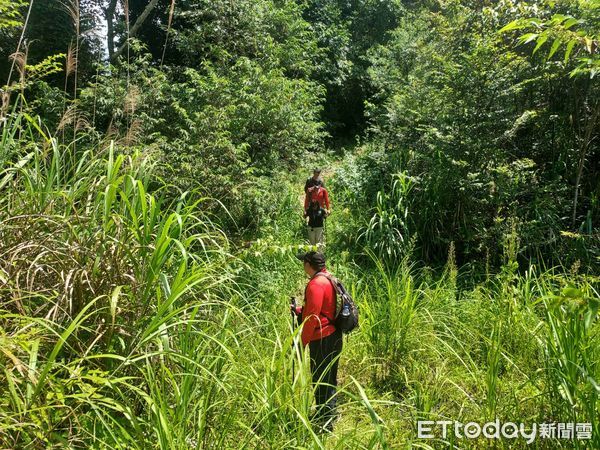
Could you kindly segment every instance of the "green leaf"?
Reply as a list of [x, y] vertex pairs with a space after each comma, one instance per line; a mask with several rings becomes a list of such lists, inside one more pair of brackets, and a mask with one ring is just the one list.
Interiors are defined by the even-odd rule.
[[506, 25], [498, 31], [500, 32], [498, 33], [502, 33], [517, 29], [519, 29], [523, 28], [522, 22], [519, 20], [515, 20]]
[[563, 288], [562, 293], [561, 293], [563, 297], [574, 298], [579, 298], [583, 297], [583, 292], [580, 290], [574, 287], [570, 286]]
[[564, 28], [567, 29], [571, 28], [572, 26], [581, 22], [581, 21], [575, 18], [569, 18], [563, 25]]
[[60, 351], [67, 341], [70, 336], [91, 316], [96, 313], [93, 311], [86, 315], [87, 311], [92, 308], [100, 297], [97, 297], [84, 306], [75, 318], [63, 332], [59, 337], [52, 350], [45, 362], [32, 395], [33, 398], [37, 397], [46, 383], [46, 380], [50, 372], [55, 366], [55, 361]]
[[575, 40], [572, 40], [567, 43], [564, 59], [564, 63], [566, 64], [567, 63], [572, 52], [574, 46], [576, 42]]
[[591, 298], [590, 300], [589, 298], [588, 310], [585, 316], [585, 328], [589, 328], [595, 320], [597, 316], [600, 303], [597, 299]]
[[548, 55], [548, 59], [551, 59], [552, 57], [556, 52], [560, 46], [562, 42], [563, 41], [559, 38], [558, 38], [556, 39], [555, 39], [551, 47], [550, 51]]
[[110, 311], [112, 323], [112, 326], [114, 326], [116, 318], [117, 308], [119, 298], [121, 290], [122, 290], [123, 286], [117, 286], [114, 290], [110, 298]]
[[547, 34], [543, 34], [538, 38], [537, 43], [537, 44], [532, 53], [533, 54], [535, 54], [545, 43], [548, 39], [548, 35]]
[[540, 27], [542, 24], [543, 23], [541, 19], [537, 18], [531, 18], [529, 19], [528, 20], [529, 24], [538, 27]]
[[537, 39], [539, 35], [540, 34], [534, 33], [526, 33], [519, 38], [519, 43], [522, 44], [526, 44], [531, 42]]
[[28, 367], [28, 376], [29, 382], [27, 383], [26, 400], [29, 404], [33, 391], [33, 386], [37, 381], [35, 375], [37, 367], [38, 357], [38, 353], [40, 340], [39, 338], [33, 340], [31, 347], [30, 356]]

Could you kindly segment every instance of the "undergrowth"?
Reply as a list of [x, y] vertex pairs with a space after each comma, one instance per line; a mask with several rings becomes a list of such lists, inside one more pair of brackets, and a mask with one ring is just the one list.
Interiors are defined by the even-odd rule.
[[[151, 155], [104, 141], [86, 147], [60, 143], [34, 118], [17, 114], [3, 127], [0, 154], [0, 444], [9, 448], [351, 448], [446, 447], [451, 441], [416, 439], [416, 420], [544, 422], [586, 422], [598, 430], [599, 378], [598, 279], [573, 269], [541, 269], [534, 265], [520, 270], [513, 256], [508, 255], [502, 270], [470, 283], [454, 261], [452, 249], [445, 269], [437, 274], [413, 262], [409, 251], [396, 262], [367, 251], [358, 259], [333, 247], [328, 253], [330, 269], [346, 283], [358, 303], [361, 313], [360, 329], [345, 339], [340, 371], [341, 417], [332, 434], [320, 434], [309, 424], [312, 400], [307, 354], [299, 349], [297, 330], [293, 332], [288, 308], [290, 295], [301, 296], [304, 279], [294, 254], [303, 248], [295, 183], [286, 184], [272, 221], [264, 225], [264, 235], [244, 245], [233, 244], [203, 208], [204, 199], [190, 191], [174, 199], [169, 184], [157, 185]], [[600, 434], [594, 433], [592, 441], [540, 440], [534, 446], [541, 448], [600, 447]], [[526, 447], [524, 440], [495, 442], [501, 448]], [[335, 205], [331, 222], [348, 214], [343, 204]], [[481, 448], [483, 441], [453, 442], [462, 448]]]

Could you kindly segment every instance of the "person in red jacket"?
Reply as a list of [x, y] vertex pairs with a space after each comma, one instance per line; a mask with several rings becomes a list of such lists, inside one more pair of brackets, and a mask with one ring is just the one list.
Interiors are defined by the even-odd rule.
[[328, 192], [326, 188], [320, 184], [318, 184], [307, 188], [304, 203], [304, 210], [306, 215], [309, 209], [312, 205], [316, 203], [320, 207], [326, 210], [327, 214], [331, 213], [330, 212], [330, 204]]
[[303, 326], [301, 337], [303, 345], [309, 347], [311, 364], [312, 379], [315, 390], [316, 412], [313, 418], [315, 423], [322, 425], [331, 431], [336, 414], [336, 395], [338, 362], [342, 349], [343, 340], [341, 331], [336, 328], [333, 322], [336, 312], [336, 294], [333, 285], [326, 277], [318, 274], [328, 274], [325, 265], [325, 256], [321, 253], [312, 251], [297, 256], [304, 264], [304, 270], [310, 278], [305, 290], [305, 302], [303, 308], [297, 308], [296, 313], [301, 315]]
[[324, 221], [330, 213], [330, 204], [328, 192], [321, 184], [317, 184], [307, 188], [304, 204], [304, 217], [308, 219], [308, 234], [310, 245], [317, 245], [320, 251], [323, 244], [323, 235]]

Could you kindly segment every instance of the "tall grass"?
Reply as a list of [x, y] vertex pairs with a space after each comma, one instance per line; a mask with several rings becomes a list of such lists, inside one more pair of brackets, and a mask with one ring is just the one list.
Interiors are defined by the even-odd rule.
[[363, 295], [360, 306], [363, 317], [363, 332], [369, 354], [377, 356], [378, 364], [374, 367], [380, 367], [380, 372], [374, 377], [389, 380], [399, 375], [397, 369], [407, 355], [410, 347], [408, 340], [413, 336], [413, 319], [416, 313], [418, 293], [415, 287], [415, 282], [410, 264], [407, 259], [395, 269], [390, 272], [387, 266], [373, 254], [371, 254], [376, 269], [371, 277], [365, 280], [363, 286]]
[[[98, 430], [105, 440], [115, 436], [112, 428], [118, 421], [114, 414], [129, 418], [133, 425], [126, 433], [137, 443], [143, 429], [138, 422], [144, 420], [136, 410], [145, 404], [155, 409], [153, 396], [136, 385], [135, 380], [150, 373], [144, 369], [157, 362], [165, 368], [183, 357], [171, 347], [184, 318], [193, 312], [197, 319], [187, 321], [188, 331], [201, 332], [190, 328], [211, 312], [225, 309], [214, 288], [229, 277], [221, 266], [227, 255], [224, 237], [210, 222], [198, 218], [196, 205], [186, 203], [184, 198], [165, 208], [160, 192], [147, 193], [151, 165], [141, 153], [118, 154], [113, 146], [76, 152], [73, 146], [60, 144], [29, 117], [21, 116], [14, 119], [13, 128], [25, 126], [29, 141], [15, 142], [15, 132], [5, 128], [3, 132], [3, 200], [1, 206], [0, 244], [2, 283], [2, 323], [5, 354], [13, 364], [5, 365], [4, 374], [12, 407], [1, 413], [7, 432], [2, 437], [11, 446], [48, 444], [56, 441], [75, 442], [82, 437], [78, 429]], [[187, 302], [194, 292], [203, 292], [202, 301]]]
[[[292, 253], [298, 249], [294, 194], [282, 196], [278, 216], [281, 222], [269, 224], [269, 235], [239, 252], [203, 209], [203, 200], [192, 192], [176, 196], [168, 185], [155, 177], [153, 159], [141, 149], [122, 148], [112, 143], [76, 146], [61, 143], [46, 132], [40, 120], [12, 113], [2, 130], [0, 180], [0, 445], [9, 448], [67, 447], [74, 448], [347, 448], [448, 447], [481, 448], [490, 442], [449, 439], [417, 440], [416, 420], [547, 422], [590, 422], [595, 430], [599, 426], [598, 279], [559, 269], [541, 271], [533, 266], [520, 273], [511, 244], [502, 270], [477, 284], [457, 266], [451, 245], [447, 267], [438, 277], [411, 261], [410, 252], [399, 264], [371, 253], [371, 267], [360, 267], [328, 250], [331, 268], [350, 288], [361, 310], [361, 328], [346, 339], [341, 360], [339, 398], [341, 416], [332, 434], [318, 432], [309, 422], [313, 401], [308, 356], [299, 346], [299, 331], [290, 327], [288, 305], [290, 295], [301, 296], [305, 279]], [[538, 448], [599, 447], [600, 434], [594, 433], [591, 441], [551, 440], [535, 443]], [[502, 448], [525, 448], [525, 441], [493, 442]], [[507, 242], [518, 242], [514, 229]]]
[[448, 267], [437, 280], [405, 260], [394, 267], [375, 259], [374, 270], [364, 272], [358, 285], [362, 321], [359, 339], [354, 339], [353, 364], [345, 369], [360, 373], [360, 380], [373, 389], [375, 398], [394, 398], [394, 408], [384, 407], [380, 412], [388, 426], [387, 437], [391, 442], [440, 447], [480, 448], [492, 444], [502, 448], [596, 448], [600, 434], [594, 433], [591, 440], [539, 439], [530, 447], [522, 440], [513, 441], [461, 440], [451, 436], [446, 440], [416, 440], [416, 420], [451, 420], [483, 423], [496, 420], [528, 423], [591, 423], [596, 430], [600, 408], [598, 382], [600, 376], [598, 346], [600, 337], [597, 319], [598, 301], [597, 278], [576, 275], [557, 269], [541, 271], [532, 266], [521, 275], [509, 257], [503, 269], [484, 282], [460, 289], [470, 283], [455, 265], [450, 251]]
[[[362, 447], [385, 440], [378, 423], [371, 422], [373, 407], [361, 387], [351, 380], [340, 387], [347, 397], [345, 407], [361, 413], [367, 420], [361, 431], [350, 427], [331, 437], [317, 433], [309, 422], [312, 394], [307, 354], [299, 350], [298, 333], [292, 334], [287, 320], [288, 292], [260, 289], [264, 274], [262, 266], [253, 267], [232, 255], [229, 240], [203, 211], [202, 200], [189, 192], [172, 201], [172, 189], [153, 177], [153, 161], [145, 152], [98, 143], [94, 146], [63, 144], [48, 134], [38, 120], [22, 115], [12, 117], [2, 131], [0, 218], [0, 330], [0, 446], [10, 448], [68, 447], [73, 448], [273, 448], [324, 448], [329, 438], [331, 448]], [[292, 256], [279, 252], [261, 259], [266, 268]], [[297, 286], [301, 280], [300, 270], [296, 278], [288, 276], [289, 286]], [[240, 278], [240, 270], [253, 272]]]
[[550, 403], [549, 413], [556, 417], [567, 417], [574, 422], [590, 421], [595, 430], [599, 426], [598, 411], [600, 389], [598, 359], [598, 329], [594, 322], [598, 316], [599, 296], [594, 287], [584, 281], [576, 285], [570, 283], [563, 286], [560, 291], [548, 289], [548, 280], [541, 280], [540, 289], [548, 293], [539, 300], [544, 307], [545, 325], [545, 335], [542, 342], [546, 364], [545, 374], [548, 387]]

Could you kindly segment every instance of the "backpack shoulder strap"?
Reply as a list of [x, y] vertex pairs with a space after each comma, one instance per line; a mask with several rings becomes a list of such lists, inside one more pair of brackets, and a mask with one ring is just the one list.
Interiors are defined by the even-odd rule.
[[319, 200], [319, 194], [321, 191], [321, 186], [317, 185], [312, 187], [314, 188], [310, 194], [310, 199], [314, 202], [318, 202]]
[[[337, 278], [333, 277], [332, 275], [321, 272], [318, 272], [312, 277], [315, 278], [318, 276], [323, 276], [329, 280], [334, 290], [334, 300], [335, 304], [334, 317], [337, 317], [338, 313], [338, 303], [339, 293], [338, 282]], [[323, 314], [332, 324], [334, 320], [331, 318], [324, 314]]]
[[337, 279], [331, 275], [323, 272], [318, 272], [312, 277], [315, 278], [318, 276], [322, 276], [328, 279], [336, 289], [337, 292], [336, 284], [337, 286]]

